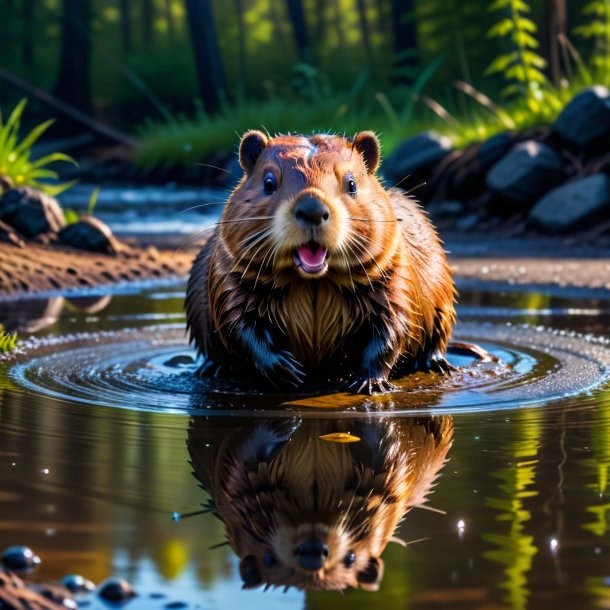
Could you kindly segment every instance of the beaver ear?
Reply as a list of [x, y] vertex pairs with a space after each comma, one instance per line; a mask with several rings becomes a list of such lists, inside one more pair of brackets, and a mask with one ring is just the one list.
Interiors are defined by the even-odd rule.
[[241, 166], [247, 174], [251, 173], [260, 154], [267, 144], [268, 142], [268, 137], [263, 133], [257, 130], [252, 130], [245, 133], [240, 142], [239, 160]]
[[362, 155], [369, 173], [374, 173], [379, 165], [380, 157], [381, 154], [379, 141], [376, 135], [371, 131], [364, 131], [357, 134], [354, 139], [354, 146]]
[[249, 555], [240, 560], [239, 569], [243, 584], [242, 589], [249, 589], [258, 587], [262, 582], [262, 578], [256, 562], [256, 558], [252, 555]]
[[372, 592], [378, 590], [383, 576], [384, 568], [384, 561], [380, 558], [371, 557], [367, 566], [364, 570], [358, 572], [357, 576], [358, 584], [363, 590]]

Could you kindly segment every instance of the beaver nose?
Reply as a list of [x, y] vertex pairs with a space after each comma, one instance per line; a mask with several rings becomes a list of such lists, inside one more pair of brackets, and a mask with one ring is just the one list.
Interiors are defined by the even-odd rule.
[[298, 202], [295, 211], [295, 215], [300, 224], [306, 228], [323, 225], [329, 218], [330, 214], [330, 210], [323, 202], [316, 198], [312, 197], [305, 197]]
[[305, 570], [316, 571], [320, 570], [326, 561], [328, 557], [329, 550], [327, 545], [317, 540], [300, 543], [296, 550], [297, 563]]

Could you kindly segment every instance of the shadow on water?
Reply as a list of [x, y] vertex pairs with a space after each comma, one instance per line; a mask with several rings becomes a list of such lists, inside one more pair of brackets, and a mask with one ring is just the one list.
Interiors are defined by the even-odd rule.
[[[0, 364], [0, 545], [28, 544], [43, 558], [42, 578], [57, 578], [76, 571], [98, 582], [112, 573], [128, 578], [143, 595], [125, 608], [161, 608], [170, 599], [207, 608], [352, 608], [356, 607], [488, 609], [555, 609], [608, 607], [610, 600], [610, 395], [606, 381], [608, 346], [596, 337], [606, 332], [603, 301], [527, 300], [528, 295], [463, 295], [459, 336], [480, 342], [502, 356], [510, 371], [484, 370], [466, 363], [460, 376], [445, 381], [434, 378], [405, 381], [399, 395], [336, 410], [348, 395], [285, 397], [206, 392], [201, 398], [182, 328], [182, 291], [179, 287], [146, 291], [136, 296], [117, 294], [101, 309], [84, 311], [65, 303], [48, 326], [30, 341], [22, 330], [25, 349], [20, 361]], [[173, 521], [170, 515], [200, 512], [202, 505], [214, 512]], [[321, 589], [346, 587], [344, 595]], [[169, 595], [151, 601], [149, 591]]]

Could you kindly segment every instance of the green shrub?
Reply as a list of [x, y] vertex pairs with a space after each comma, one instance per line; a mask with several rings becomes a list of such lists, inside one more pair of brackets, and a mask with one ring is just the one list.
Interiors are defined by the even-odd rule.
[[60, 162], [77, 163], [69, 156], [59, 152], [54, 152], [36, 160], [31, 160], [32, 147], [54, 121], [49, 120], [36, 126], [27, 135], [19, 137], [22, 116], [27, 100], [23, 99], [19, 102], [5, 123], [0, 112], [0, 175], [8, 176], [17, 187], [26, 185], [34, 187], [54, 196], [71, 187], [76, 181], [57, 183], [59, 177], [56, 171], [47, 168], [51, 163]]

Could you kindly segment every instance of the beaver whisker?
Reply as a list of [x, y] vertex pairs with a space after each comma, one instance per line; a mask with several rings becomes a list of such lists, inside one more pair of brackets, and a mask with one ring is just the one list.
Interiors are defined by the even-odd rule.
[[[253, 255], [248, 262], [248, 263], [241, 276], [241, 280], [243, 280], [256, 256], [260, 251], [266, 244], [265, 239], [263, 239], [261, 244], [257, 249]], [[259, 269], [259, 275], [260, 273], [260, 269], [262, 268], [262, 264]], [[256, 281], [253, 289], [253, 291], [256, 286]], [[268, 236], [264, 236], [262, 237], [266, 237]], [[266, 254], [265, 257], [266, 259]], [[258, 274], [257, 277], [258, 279]]]
[[248, 217], [236, 219], [218, 220], [220, 221], [215, 222], [213, 226], [216, 226], [224, 224], [229, 224], [242, 222], [246, 222], [254, 220], [273, 220], [275, 216], [257, 216], [255, 217]]
[[350, 251], [356, 259], [362, 268], [366, 276], [372, 291], [375, 292], [375, 289], [370, 277], [365, 268], [364, 265], [353, 249], [352, 246], [349, 241], [345, 241], [345, 245]]
[[177, 211], [180, 213], [184, 213], [196, 209], [215, 205], [219, 206], [224, 204], [220, 201], [213, 201], [211, 202], [206, 202], [195, 205], [192, 206], [182, 210]]
[[175, 256], [179, 252], [184, 248], [188, 246], [190, 242], [194, 242], [197, 238], [201, 237], [204, 233], [212, 228], [212, 225], [208, 225], [199, 230], [192, 234], [186, 237], [180, 245], [175, 249], [174, 254]]
[[350, 267], [348, 256], [347, 258], [347, 253], [344, 248], [343, 244], [341, 244], [338, 249], [338, 254], [340, 254], [345, 265], [348, 271], [353, 292], [354, 290], [354, 293], [356, 289], [351, 270], [351, 265]]
[[238, 249], [242, 247], [246, 241], [251, 239], [252, 243], [247, 246], [241, 254], [229, 272], [230, 273], [234, 272], [246, 255], [248, 255], [253, 248], [262, 241], [263, 242], [251, 258], [248, 264], [242, 274], [241, 279], [244, 277], [252, 261], [260, 250], [265, 244], [265, 239], [271, 234], [271, 230], [269, 228], [265, 228], [260, 231], [243, 239], [238, 248]]
[[368, 222], [391, 223], [400, 222], [403, 220], [398, 218], [394, 219], [390, 219], [386, 220], [380, 219], [365, 218], [359, 217], [348, 217], [349, 220], [364, 222]]
[[[365, 238], [358, 233], [354, 233], [350, 238], [356, 242], [355, 245], [359, 245], [365, 252], [367, 244]], [[374, 263], [377, 268], [382, 279], [387, 279], [388, 275], [387, 271], [383, 270], [378, 263], [374, 256], [370, 256], [370, 260]]]

